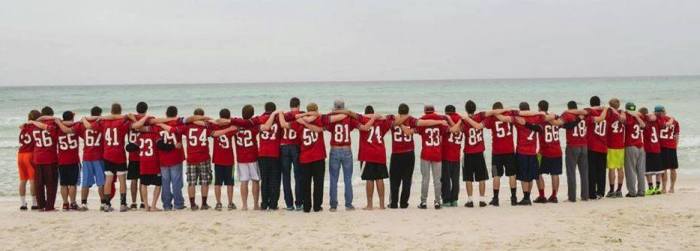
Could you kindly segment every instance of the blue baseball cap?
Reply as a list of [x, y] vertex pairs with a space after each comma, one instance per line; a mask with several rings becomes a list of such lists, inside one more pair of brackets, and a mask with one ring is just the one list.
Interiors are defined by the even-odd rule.
[[657, 105], [656, 107], [655, 105], [654, 112], [658, 113], [659, 112], [665, 112], [665, 110], [664, 106], [661, 105]]

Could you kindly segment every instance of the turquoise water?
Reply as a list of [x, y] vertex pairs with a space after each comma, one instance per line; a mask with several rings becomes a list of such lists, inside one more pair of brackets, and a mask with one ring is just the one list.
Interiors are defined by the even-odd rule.
[[[434, 104], [440, 112], [446, 104], [453, 104], [462, 112], [466, 100], [473, 99], [479, 109], [489, 108], [494, 101], [501, 101], [507, 106], [515, 108], [520, 101], [530, 102], [532, 108], [541, 98], [550, 101], [550, 111], [561, 112], [569, 100], [577, 100], [581, 108], [587, 105], [590, 95], [598, 95], [604, 100], [614, 97], [620, 98], [623, 102], [632, 101], [641, 106], [652, 107], [657, 104], [664, 104], [668, 112], [682, 123], [679, 155], [682, 171], [686, 173], [700, 172], [700, 168], [692, 166], [698, 159], [697, 154], [700, 150], [700, 130], [694, 126], [700, 118], [696, 110], [700, 107], [700, 77], [656, 77], [651, 78], [531, 79], [515, 80], [465, 80], [370, 82], [292, 83], [207, 84], [165, 85], [83, 86], [27, 87], [0, 87], [0, 195], [15, 195], [17, 182], [16, 159], [18, 125], [24, 121], [29, 110], [51, 105], [59, 116], [64, 110], [72, 110], [80, 116], [87, 114], [91, 106], [98, 105], [108, 112], [111, 102], [121, 102], [125, 111], [133, 112], [138, 101], [146, 101], [150, 106], [149, 113], [161, 115], [167, 106], [176, 104], [181, 114], [191, 114], [196, 107], [204, 108], [207, 114], [216, 116], [220, 108], [226, 107], [239, 116], [241, 107], [246, 104], [254, 105], [258, 114], [266, 101], [274, 101], [280, 109], [288, 109], [288, 101], [291, 96], [298, 96], [304, 105], [309, 102], [316, 102], [323, 111], [329, 111], [334, 99], [343, 98], [350, 109], [362, 111], [365, 105], [372, 104], [379, 113], [395, 113], [399, 102], [410, 104], [412, 116], [420, 115], [423, 104]], [[487, 156], [490, 156], [490, 135], [486, 135]], [[357, 135], [355, 131], [353, 144], [357, 147]]]

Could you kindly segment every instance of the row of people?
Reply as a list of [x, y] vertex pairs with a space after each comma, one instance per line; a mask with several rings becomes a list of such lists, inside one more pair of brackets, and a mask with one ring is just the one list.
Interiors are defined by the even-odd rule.
[[[167, 108], [165, 118], [156, 118], [147, 114], [148, 106], [143, 102], [137, 103], [136, 114], [122, 115], [120, 104], [113, 104], [109, 115], [103, 116], [100, 107], [92, 107], [91, 115], [74, 122], [73, 112], [64, 112], [62, 119], [54, 118], [51, 107], [29, 113], [29, 121], [21, 126], [19, 155], [21, 209], [27, 209], [23, 191], [27, 180], [36, 183], [36, 209], [53, 210], [59, 173], [64, 209], [87, 210], [87, 199], [91, 185], [97, 185], [103, 211], [110, 211], [115, 181], [119, 182], [120, 212], [136, 208], [139, 188], [142, 208], [155, 211], [159, 195], [165, 210], [184, 209], [183, 186], [183, 160], [187, 163], [186, 171], [190, 209], [208, 209], [209, 184], [214, 183], [217, 210], [224, 209], [221, 198], [222, 188], [226, 188], [229, 210], [236, 209], [233, 199], [233, 167], [236, 162], [243, 209], [248, 209], [248, 190], [251, 186], [254, 209], [277, 210], [281, 185], [287, 210], [321, 211], [326, 161], [325, 130], [330, 132], [330, 152], [328, 156], [330, 183], [330, 211], [338, 209], [337, 187], [341, 172], [345, 183], [345, 209], [354, 210], [351, 182], [354, 168], [350, 131], [359, 130], [359, 159], [367, 193], [367, 209], [372, 209], [375, 187], [379, 198], [379, 208], [384, 208], [384, 179], [390, 178], [389, 208], [407, 208], [409, 202], [415, 158], [413, 134], [420, 135], [422, 147], [420, 155], [421, 193], [419, 208], [426, 209], [431, 175], [434, 188], [433, 207], [458, 206], [460, 167], [467, 194], [466, 207], [475, 207], [473, 183], [478, 183], [479, 195], [478, 206], [486, 207], [485, 182], [489, 177], [484, 156], [484, 127], [492, 134], [492, 158], [493, 196], [489, 204], [499, 206], [500, 177], [508, 176], [512, 205], [531, 205], [530, 193], [535, 182], [540, 194], [533, 202], [558, 202], [557, 194], [564, 156], [559, 140], [560, 128], [566, 131], [567, 143], [565, 152], [569, 201], [577, 201], [576, 167], [580, 173], [581, 200], [598, 199], [604, 196], [607, 172], [611, 183], [607, 197], [621, 197], [622, 183], [626, 175], [628, 198], [665, 192], [667, 169], [671, 177], [669, 192], [674, 190], [677, 162], [678, 122], [665, 114], [664, 107], [657, 106], [653, 114], [642, 108], [638, 113], [634, 104], [628, 103], [623, 112], [617, 99], [610, 100], [609, 107], [601, 106], [599, 97], [591, 97], [589, 108], [579, 110], [575, 101], [567, 103], [567, 110], [560, 114], [550, 113], [547, 101], [540, 101], [535, 113], [525, 101], [516, 109], [504, 109], [500, 101], [494, 104], [492, 110], [477, 112], [474, 101], [466, 101], [464, 114], [458, 113], [453, 105], [445, 106], [445, 114], [437, 114], [433, 106], [425, 106], [423, 115], [418, 118], [410, 117], [408, 105], [400, 104], [396, 115], [375, 114], [372, 106], [367, 106], [363, 115], [347, 110], [342, 101], [336, 101], [330, 114], [319, 114], [317, 105], [309, 103], [306, 112], [301, 112], [299, 98], [290, 99], [290, 112], [277, 111], [274, 103], [266, 103], [264, 113], [255, 117], [253, 106], [243, 106], [241, 118], [232, 118], [229, 109], [221, 109], [218, 120], [207, 117], [202, 109], [196, 109], [191, 117], [180, 118], [174, 105]], [[545, 198], [543, 173], [552, 176], [552, 195]], [[389, 133], [391, 137], [391, 154], [388, 168], [384, 136]], [[127, 206], [126, 181], [131, 180], [131, 207]], [[522, 201], [517, 201], [516, 179], [522, 183]], [[148, 199], [147, 186], [156, 186], [151, 202]], [[81, 186], [81, 206], [75, 200], [77, 186]], [[198, 186], [201, 194], [201, 207], [194, 201]], [[82, 164], [78, 153], [82, 142]], [[292, 175], [295, 181], [294, 194], [291, 185]], [[650, 189], [645, 191], [645, 176]]]

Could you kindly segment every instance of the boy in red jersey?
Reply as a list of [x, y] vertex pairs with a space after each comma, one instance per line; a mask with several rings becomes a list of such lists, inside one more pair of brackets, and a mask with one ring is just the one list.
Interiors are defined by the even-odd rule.
[[[667, 116], [664, 106], [658, 105], [655, 108], [655, 115], [660, 121], [661, 127], [659, 131], [659, 137], [661, 149], [662, 175], [662, 193], [668, 192], [673, 193], [675, 189], [676, 174], [676, 170], [678, 167], [678, 162], [676, 150], [677, 146], [677, 137], [680, 131], [680, 127], [678, 123], [674, 118]], [[670, 188], [667, 186], [668, 180], [667, 170], [670, 172], [671, 180]]]
[[[536, 158], [538, 134], [542, 129], [540, 125], [544, 120], [543, 115], [532, 115], [528, 116], [520, 113], [518, 116], [512, 116], [508, 117], [501, 115], [496, 115], [499, 120], [506, 123], [515, 123], [517, 131], [517, 144], [516, 155], [518, 171], [516, 177], [521, 183], [524, 196], [518, 205], [530, 206], [532, 203], [530, 197], [532, 186], [532, 181], [537, 179], [539, 166]], [[520, 111], [530, 111], [528, 102], [521, 102], [519, 106]]]
[[[156, 207], [161, 190], [162, 180], [160, 172], [159, 156], [159, 150], [157, 147], [158, 142], [161, 138], [160, 132], [163, 128], [154, 125], [144, 126], [145, 122], [149, 117], [143, 116], [132, 125], [132, 129], [138, 128], [139, 133], [136, 141], [139, 149], [138, 154], [139, 158], [140, 192], [142, 200], [146, 203], [145, 208], [148, 212], [158, 211], [162, 210]], [[155, 186], [153, 193], [153, 198], [150, 205], [148, 199], [148, 186]]]
[[567, 110], [561, 114], [561, 120], [565, 123], [563, 127], [566, 129], [566, 140], [565, 159], [567, 176], [568, 202], [576, 202], [576, 192], [577, 188], [576, 177], [576, 168], [578, 167], [581, 191], [580, 194], [582, 200], [587, 201], [589, 197], [588, 184], [589, 178], [587, 136], [587, 124], [585, 120], [584, 112], [579, 110], [576, 101], [569, 101], [567, 104]]
[[436, 114], [432, 105], [425, 105], [424, 110], [425, 114], [418, 120], [442, 120], [440, 124], [428, 126], [416, 124], [412, 126], [418, 126], [418, 132], [421, 136], [422, 145], [421, 158], [421, 172], [422, 176], [421, 191], [421, 202], [417, 208], [427, 209], [426, 203], [428, 195], [431, 172], [433, 176], [434, 194], [434, 209], [441, 209], [441, 197], [442, 193], [441, 189], [442, 159], [442, 143], [443, 134], [448, 133], [448, 122], [445, 121], [443, 116]]
[[[513, 206], [517, 204], [517, 198], [516, 194], [517, 190], [516, 177], [517, 171], [515, 157], [515, 150], [513, 134], [513, 127], [512, 123], [506, 123], [494, 117], [486, 117], [483, 122], [484, 127], [490, 129], [492, 138], [492, 170], [494, 197], [496, 197], [500, 189], [500, 179], [503, 175], [508, 176], [511, 195], [510, 197], [510, 201]], [[500, 102], [495, 102], [492, 107], [493, 110], [498, 110], [503, 109], [503, 104]], [[508, 116], [512, 115], [511, 112], [505, 112], [501, 115]]]
[[262, 201], [260, 204], [262, 210], [277, 210], [280, 190], [281, 175], [280, 152], [280, 141], [282, 137], [282, 129], [279, 123], [279, 119], [276, 111], [276, 106], [272, 101], [265, 103], [265, 112], [258, 116], [252, 118], [253, 123], [258, 126], [260, 131], [259, 136], [258, 162], [261, 174], [261, 193]]
[[76, 127], [80, 123], [73, 123], [74, 113], [70, 111], [63, 112], [63, 121], [57, 119], [56, 124], [62, 129], [58, 131], [58, 159], [61, 194], [63, 201], [63, 210], [77, 210], [78, 206], [75, 200], [76, 196], [76, 185], [78, 184], [78, 180], [80, 169], [79, 144], [79, 137], [70, 130], [64, 130], [64, 129]]
[[[557, 193], [559, 188], [559, 177], [562, 173], [562, 168], [563, 164], [561, 147], [559, 139], [560, 137], [560, 126], [564, 126], [564, 121], [556, 115], [548, 113], [549, 103], [542, 99], [538, 104], [539, 111], [545, 113], [545, 118], [540, 125], [542, 128], [542, 132], [538, 133], [540, 165], [537, 181], [539, 196], [535, 199], [534, 203], [558, 203]], [[545, 198], [545, 184], [543, 174], [547, 174], [551, 175], [552, 193], [549, 198]], [[573, 122], [570, 126], [575, 126], [577, 122]]]
[[[342, 169], [344, 184], [344, 192], [345, 206], [346, 210], [353, 210], [354, 206], [352, 205], [353, 197], [352, 181], [353, 167], [353, 158], [350, 135], [351, 131], [359, 126], [356, 119], [348, 117], [340, 121], [331, 124], [324, 129], [331, 133], [329, 158], [328, 162], [330, 183], [329, 187], [330, 207], [331, 212], [336, 211], [338, 205], [337, 190], [339, 177]], [[333, 110], [335, 112], [345, 109], [345, 103], [341, 100], [335, 100]]]
[[[233, 139], [238, 127], [229, 125], [225, 126], [221, 126], [214, 124], [211, 135], [214, 139], [213, 146], [213, 151], [214, 175], [215, 194], [217, 203], [215, 207], [216, 210], [222, 210], [221, 195], [221, 187], [222, 185], [226, 186], [228, 201], [228, 210], [233, 210], [237, 208], [233, 200], [234, 181], [233, 176], [234, 155], [233, 152]], [[220, 119], [230, 119], [231, 115], [229, 109], [221, 109], [219, 113]]]
[[625, 197], [643, 197], [645, 192], [645, 183], [644, 179], [645, 173], [645, 164], [644, 166], [645, 156], [642, 130], [646, 125], [640, 117], [639, 113], [636, 112], [636, 104], [629, 102], [625, 105], [626, 112], [622, 113], [625, 129], [625, 176], [628, 193]]
[[[20, 180], [19, 185], [19, 193], [21, 205], [19, 210], [27, 210], [26, 193], [26, 189], [27, 183], [29, 183], [30, 193], [32, 201], [31, 209], [34, 210], [38, 209], [35, 194], [34, 169], [34, 165], [32, 161], [34, 144], [32, 137], [33, 125], [29, 123], [25, 123], [20, 126], [19, 143], [19, 147], [17, 156], [18, 174]], [[40, 112], [36, 110], [31, 110], [28, 115], [28, 121], [35, 121], [40, 116]]]
[[[311, 211], [313, 204], [313, 209], [316, 213], [322, 210], [321, 206], [323, 197], [323, 184], [325, 169], [325, 160], [326, 154], [323, 136], [323, 127], [343, 119], [348, 116], [343, 114], [334, 115], [311, 116], [299, 118], [291, 124], [286, 122], [286, 119], [280, 117], [280, 121], [283, 128], [293, 128], [302, 140], [300, 151], [299, 161], [302, 166], [302, 170], [303, 210], [307, 213]], [[314, 103], [308, 103], [307, 108], [308, 112], [318, 112], [318, 106]], [[313, 184], [313, 198], [312, 195], [312, 182]]]
[[[247, 200], [248, 196], [249, 182], [252, 181], [252, 192], [254, 204], [254, 210], [259, 210], [260, 208], [259, 202], [260, 170], [257, 162], [258, 152], [258, 147], [257, 136], [259, 132], [259, 128], [251, 125], [252, 126], [239, 127], [236, 136], [236, 154], [238, 165], [238, 177], [241, 182], [240, 187], [240, 191], [243, 204], [242, 210], [248, 210], [248, 205]], [[254, 110], [252, 105], [245, 105], [242, 109], [242, 117], [247, 120], [252, 118], [254, 114]]]
[[[587, 128], [588, 161], [589, 169], [589, 199], [599, 199], [603, 198], [605, 192], [607, 157], [607, 127], [618, 119], [614, 113], [608, 112], [608, 107], [600, 108], [601, 102], [599, 97], [594, 96], [590, 98], [590, 108], [585, 109], [588, 113], [586, 118]], [[603, 118], [599, 120], [595, 118]]]
[[[280, 155], [282, 183], [286, 210], [290, 211], [295, 210], [299, 211], [303, 210], [303, 203], [301, 184], [302, 175], [299, 163], [300, 140], [295, 130], [288, 128], [283, 128], [282, 137], [280, 141]], [[295, 116], [300, 113], [300, 100], [296, 97], [292, 97], [290, 100], [290, 111], [284, 114], [285, 121], [290, 123], [296, 120]], [[292, 192], [291, 180], [292, 172], [295, 180], [294, 189]]]
[[381, 116], [374, 114], [374, 110], [372, 106], [366, 106], [365, 111], [365, 115], [358, 118], [360, 134], [359, 139], [360, 144], [358, 158], [362, 167], [362, 172], [361, 179], [366, 181], [367, 206], [363, 209], [368, 210], [373, 210], [373, 202], [374, 188], [376, 185], [379, 201], [379, 209], [385, 209], [385, 196], [384, 181], [389, 175], [386, 164], [386, 151], [384, 141], [384, 136], [391, 128], [392, 124], [392, 120], [382, 118]]
[[[649, 113], [647, 107], [642, 107], [640, 110], [645, 126], [643, 133], [644, 138], [643, 139], [646, 158], [645, 162], [646, 172], [646, 178], [648, 187], [644, 195], [652, 195], [661, 194], [661, 173], [663, 169], [660, 156], [661, 148], [659, 141], [659, 132], [662, 125], [654, 113]], [[653, 178], [656, 177], [656, 185], [654, 186]]]
[[[80, 123], [71, 128], [67, 128], [80, 137], [83, 141], [83, 159], [81, 169], [81, 202], [80, 211], [84, 211], [88, 210], [87, 201], [91, 185], [96, 185], [98, 189], [98, 194], [101, 202], [104, 202], [104, 185], [105, 181], [104, 164], [102, 160], [103, 150], [102, 133], [99, 129], [97, 118], [101, 116], [102, 110], [99, 106], [95, 106], [91, 108], [91, 117], [82, 119]], [[101, 204], [100, 210], [104, 210], [104, 204]]]
[[[442, 165], [441, 181], [443, 206], [453, 207], [458, 205], [459, 187], [459, 180], [460, 162], [461, 154], [460, 149], [464, 141], [464, 134], [458, 125], [456, 128], [448, 133], [443, 134]], [[461, 121], [461, 116], [456, 112], [456, 108], [452, 105], [447, 105], [445, 108], [445, 117], [450, 120], [455, 125]]]
[[404, 209], [409, 206], [408, 202], [410, 195], [413, 174], [415, 163], [414, 143], [412, 129], [412, 125], [416, 125], [416, 119], [409, 115], [409, 106], [403, 103], [398, 106], [398, 116], [390, 115], [386, 118], [393, 120], [392, 129], [392, 151], [390, 159], [390, 199], [389, 208], [400, 208]]
[[[140, 195], [140, 186], [139, 184], [140, 170], [139, 166], [140, 154], [137, 141], [139, 134], [138, 130], [130, 129], [127, 138], [127, 145], [125, 148], [128, 153], [127, 179], [130, 183], [131, 202], [130, 209], [137, 209], [136, 201], [139, 193]], [[139, 120], [146, 115], [149, 106], [144, 102], [139, 102], [136, 106], [136, 112], [138, 113], [133, 116], [134, 119]], [[141, 198], [139, 208], [144, 209], [146, 208], [144, 203], [148, 203]]]
[[34, 125], [31, 132], [34, 144], [33, 153], [33, 161], [35, 165], [35, 183], [37, 204], [39, 209], [43, 211], [51, 211], [55, 210], [54, 206], [56, 197], [58, 176], [57, 167], [58, 160], [57, 153], [57, 147], [58, 127], [55, 123], [54, 113], [52, 108], [47, 106], [41, 109], [41, 115], [43, 116], [36, 121], [46, 124], [46, 129], [42, 129]]
[[[620, 109], [620, 102], [618, 98], [614, 98], [609, 101], [610, 108], [609, 112], [614, 113], [617, 119], [612, 121], [607, 130], [607, 144], [608, 148], [607, 159], [608, 177], [610, 190], [605, 196], [609, 198], [621, 198], [622, 194], [621, 190], [624, 179], [624, 149], [625, 145], [624, 138], [625, 134], [624, 119], [621, 115], [622, 111]], [[615, 190], [615, 184], [617, 184], [617, 188]]]

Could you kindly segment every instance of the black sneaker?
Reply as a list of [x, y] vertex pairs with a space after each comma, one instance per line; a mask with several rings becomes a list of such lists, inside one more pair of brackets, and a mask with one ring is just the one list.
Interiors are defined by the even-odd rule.
[[489, 206], [490, 205], [498, 207], [499, 206], [499, 202], [496, 198], [491, 198], [493, 199], [489, 202]]
[[391, 209], [397, 209], [398, 207], [398, 205], [396, 204], [389, 204], [388, 208], [389, 207]]
[[636, 194], [629, 193], [624, 196], [628, 198], [633, 198], [637, 197]]
[[479, 207], [486, 207], [487, 205], [487, 203], [483, 201], [480, 201], [479, 203]]
[[130, 209], [137, 209], [137, 205], [134, 203], [133, 202], [130, 206]]
[[419, 206], [418, 204], [418, 208], [421, 209], [427, 209], [427, 205], [423, 202], [421, 202]]
[[28, 209], [26, 205], [22, 205], [21, 207], [20, 205], [20, 210], [22, 211], [26, 211]]
[[199, 210], [199, 206], [195, 204], [194, 204], [190, 207], [191, 211], [195, 211]]
[[547, 201], [549, 203], [558, 203], [558, 198], [555, 196], [550, 196]]
[[520, 201], [520, 203], [519, 201], [517, 205], [522, 206], [531, 206], [532, 204], [532, 202], [528, 199], [524, 199]]
[[610, 191], [604, 196], [607, 198], [611, 198], [615, 197], [615, 193], [614, 191]]
[[541, 203], [539, 204], [547, 203], [547, 199], [544, 197], [539, 196], [532, 202], [537, 203]]
[[474, 206], [473, 202], [472, 201], [468, 201], [464, 206], [468, 208], [473, 208]]
[[35, 205], [34, 205], [29, 208], [32, 210], [39, 210], [39, 207]]
[[405, 209], [409, 207], [409, 204], [401, 204], [400, 207], [401, 209]]
[[215, 208], [216, 211], [222, 211], [222, 203], [216, 203]]
[[623, 196], [622, 197], [622, 192], [620, 191], [616, 191], [615, 193], [615, 197], [618, 198], [622, 198]]
[[441, 209], [442, 207], [440, 203], [439, 202], [435, 202], [434, 204], [434, 208], [437, 210]]
[[145, 206], [142, 202], [139, 207], [139, 209], [145, 209]]
[[511, 204], [512, 206], [516, 206], [518, 202], [517, 201], [517, 197], [513, 196], [510, 198]]
[[210, 209], [210, 206], [208, 204], [204, 204], [201, 206], [201, 210], [206, 210]]

